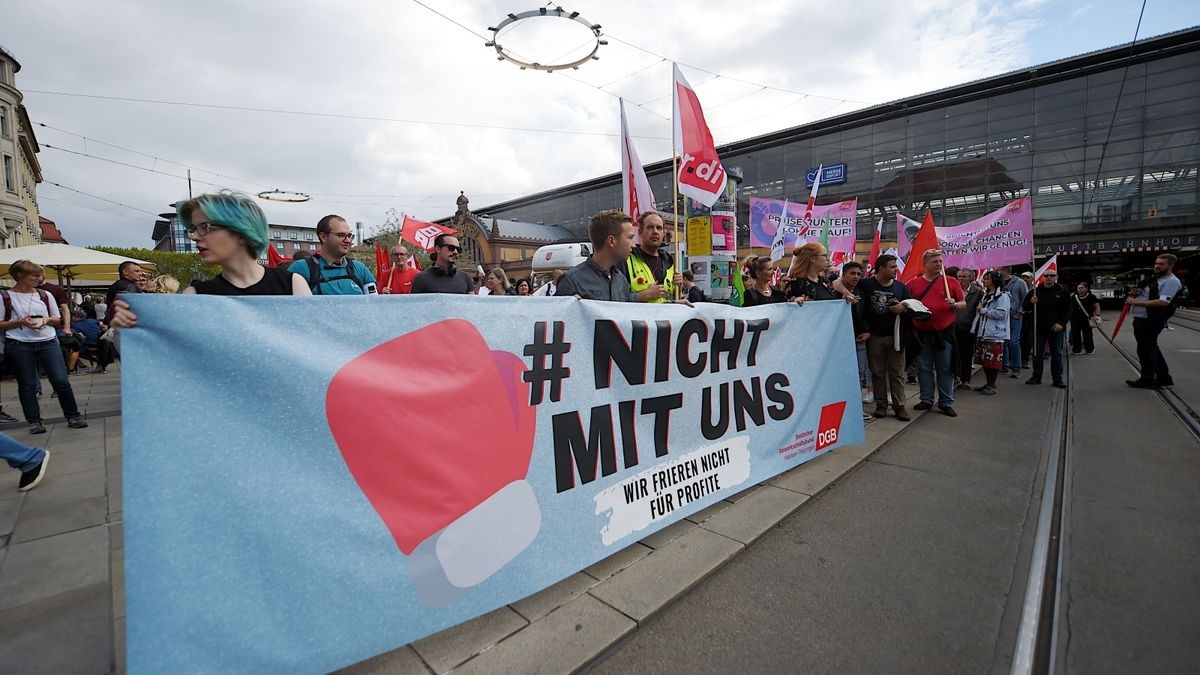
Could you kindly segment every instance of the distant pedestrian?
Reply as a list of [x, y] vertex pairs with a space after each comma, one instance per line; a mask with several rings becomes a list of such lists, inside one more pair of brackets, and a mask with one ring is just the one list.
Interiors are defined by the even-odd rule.
[[1043, 273], [1042, 282], [1026, 296], [1025, 314], [1033, 316], [1031, 357], [1033, 374], [1025, 383], [1031, 385], [1041, 384], [1044, 370], [1045, 352], [1049, 349], [1053, 387], [1066, 388], [1064, 377], [1065, 344], [1066, 328], [1070, 319], [1072, 303], [1070, 290], [1058, 283], [1058, 271], [1051, 269]]
[[905, 310], [901, 302], [911, 298], [907, 285], [897, 280], [898, 262], [896, 256], [884, 254], [875, 259], [873, 276], [861, 280], [858, 287], [866, 304], [864, 316], [870, 335], [867, 341], [868, 360], [872, 376], [875, 407], [874, 416], [879, 418], [886, 417], [889, 397], [897, 420], [907, 421], [911, 419], [905, 408], [905, 348], [897, 324]]
[[483, 284], [488, 291], [487, 295], [498, 296], [505, 296], [513, 294], [513, 291], [511, 283], [503, 269], [499, 267], [495, 267], [486, 274]]
[[[955, 326], [957, 343], [956, 362], [956, 389], [969, 389], [972, 375], [975, 352], [975, 334], [972, 329], [976, 316], [977, 307], [984, 294], [984, 289], [975, 282], [975, 271], [963, 268], [957, 270], [954, 275], [964, 290], [965, 298], [965, 306], [955, 312]], [[1006, 313], [1005, 321], [1009, 320]]]
[[514, 287], [515, 289], [515, 294], [520, 297], [529, 297], [532, 293], [532, 282], [527, 278], [522, 278], [517, 280]]
[[1133, 289], [1126, 300], [1126, 304], [1131, 305], [1130, 314], [1132, 318], [1141, 375], [1137, 380], [1126, 380], [1129, 386], [1140, 388], [1153, 388], [1173, 386], [1174, 382], [1158, 344], [1159, 336], [1179, 304], [1183, 284], [1172, 272], [1178, 257], [1172, 254], [1164, 254], [1157, 257], [1154, 266], [1154, 277], [1142, 288]]
[[1005, 347], [1003, 363], [1003, 369], [1009, 372], [1011, 378], [1018, 378], [1023, 364], [1021, 338], [1023, 330], [1023, 304], [1029, 289], [1022, 277], [1012, 275], [1011, 267], [1006, 266], [999, 269], [1005, 289], [1009, 295], [1011, 308], [1009, 321], [1010, 327], [1010, 338]]
[[419, 272], [411, 263], [411, 256], [405, 244], [398, 244], [391, 247], [389, 251], [390, 266], [387, 272], [379, 276], [380, 294], [391, 295], [410, 294], [416, 277]]
[[684, 292], [684, 296], [690, 303], [708, 302], [708, 297], [704, 294], [703, 290], [696, 285], [693, 272], [690, 270], [685, 270], [682, 274], [682, 285]]
[[978, 389], [981, 394], [990, 395], [997, 393], [997, 377], [1003, 367], [1003, 354], [1006, 342], [1009, 338], [1011, 325], [1009, 318], [1011, 299], [1004, 287], [1003, 280], [999, 272], [986, 272], [983, 278], [984, 293], [976, 304], [976, 315], [972, 325], [974, 361], [980, 365], [984, 372], [986, 384]]
[[1072, 297], [1072, 313], [1070, 321], [1071, 329], [1070, 343], [1072, 353], [1077, 355], [1083, 353], [1091, 355], [1094, 351], [1093, 323], [1099, 320], [1101, 310], [1099, 300], [1091, 291], [1088, 282], [1079, 282], [1076, 287], [1076, 292]]
[[933, 248], [923, 254], [924, 273], [906, 282], [913, 297], [924, 304], [931, 312], [930, 320], [913, 322], [922, 343], [917, 359], [920, 401], [913, 409], [929, 410], [936, 404], [940, 411], [947, 416], [956, 417], [958, 413], [953, 409], [954, 393], [955, 312], [965, 306], [965, 296], [957, 279], [950, 279], [943, 272], [942, 252]]
[[4, 459], [10, 467], [19, 470], [21, 474], [18, 484], [18, 490], [23, 492], [33, 489], [44, 479], [49, 458], [49, 452], [44, 449], [28, 446], [18, 442], [5, 434], [0, 433], [0, 458]]
[[119, 279], [108, 288], [103, 313], [98, 303], [97, 308], [98, 316], [103, 317], [102, 321], [107, 324], [111, 322], [114, 309], [114, 301], [118, 295], [126, 293], [139, 293], [138, 282], [143, 274], [139, 263], [131, 261], [124, 261], [118, 267]]
[[172, 275], [166, 274], [162, 274], [150, 279], [147, 283], [144, 292], [160, 294], [174, 294], [178, 293], [180, 286], [179, 280]]

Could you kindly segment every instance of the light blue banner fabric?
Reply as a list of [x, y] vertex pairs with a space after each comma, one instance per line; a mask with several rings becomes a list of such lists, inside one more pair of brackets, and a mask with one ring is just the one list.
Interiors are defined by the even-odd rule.
[[122, 335], [127, 641], [128, 672], [322, 672], [355, 663], [533, 594], [686, 516], [834, 448], [864, 442], [854, 342], [846, 304], [832, 301], [745, 308], [604, 303], [552, 298], [425, 296], [387, 297], [235, 298], [138, 295], [129, 297], [140, 324]]

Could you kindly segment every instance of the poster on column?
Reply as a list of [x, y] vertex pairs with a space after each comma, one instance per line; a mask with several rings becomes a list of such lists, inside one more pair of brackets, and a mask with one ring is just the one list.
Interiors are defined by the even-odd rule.
[[[952, 227], [935, 227], [945, 266], [973, 269], [994, 269], [998, 267], [1028, 263], [1033, 260], [1033, 231], [1031, 201], [1027, 196], [1007, 204], [999, 209], [980, 218]], [[907, 259], [921, 223], [897, 213], [898, 249], [902, 258]]]
[[789, 252], [796, 246], [811, 242], [818, 242], [821, 237], [820, 219], [829, 218], [829, 250], [839, 252], [853, 252], [856, 233], [857, 213], [857, 198], [826, 205], [814, 205], [811, 221], [804, 218], [806, 203], [786, 202], [787, 214], [783, 214], [785, 200], [752, 197], [750, 201], [750, 227], [752, 247], [771, 247], [782, 219], [782, 225], [785, 229], [784, 247]]
[[790, 303], [750, 308], [595, 302], [563, 298], [445, 296], [246, 298], [141, 295], [129, 298], [139, 325], [123, 333], [124, 487], [128, 672], [332, 671], [526, 598], [694, 512], [838, 447], [864, 442], [849, 308], [844, 302]]

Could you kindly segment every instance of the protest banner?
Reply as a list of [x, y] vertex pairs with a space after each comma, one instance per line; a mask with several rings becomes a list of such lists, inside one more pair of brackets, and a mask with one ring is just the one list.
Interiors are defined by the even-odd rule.
[[[1028, 263], [1033, 260], [1033, 229], [1031, 203], [1029, 197], [1022, 197], [982, 217], [957, 226], [935, 228], [945, 266], [972, 269], [993, 269], [1004, 266]], [[920, 223], [897, 213], [898, 249], [902, 258], [907, 258]]]
[[[794, 247], [805, 243], [821, 241], [821, 219], [828, 219], [829, 229], [829, 251], [852, 252], [854, 247], [857, 219], [857, 199], [852, 199], [828, 205], [814, 205], [810, 221], [803, 219], [807, 204], [787, 202], [787, 214], [782, 225], [786, 228], [783, 244], [789, 255]], [[771, 247], [776, 235], [785, 204], [784, 200], [751, 197], [750, 202], [750, 246], [755, 247]]]
[[843, 302], [790, 303], [741, 309], [709, 304], [694, 308], [574, 300], [430, 295], [375, 298], [186, 297], [129, 295], [139, 326], [123, 332], [124, 489], [128, 672], [327, 671], [346, 666], [529, 596], [692, 513], [839, 446], [864, 442], [849, 308]]

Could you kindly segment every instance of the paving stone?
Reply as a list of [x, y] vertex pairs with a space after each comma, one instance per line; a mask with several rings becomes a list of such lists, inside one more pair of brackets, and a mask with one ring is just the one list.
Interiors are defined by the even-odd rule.
[[861, 458], [830, 452], [767, 481], [770, 485], [808, 495], [817, 494], [862, 461]]
[[407, 645], [399, 649], [379, 655], [370, 659], [334, 672], [339, 675], [427, 675], [430, 671], [411, 646]]
[[110, 537], [110, 547], [115, 550], [116, 549], [124, 549], [123, 528], [123, 520], [109, 523]]
[[122, 618], [126, 616], [124, 599], [125, 585], [124, 564], [126, 551], [122, 548], [111, 550], [110, 555], [111, 582], [113, 617]]
[[105, 472], [103, 468], [60, 475], [55, 473], [55, 458], [52, 454], [48, 470], [46, 476], [36, 489], [28, 493], [27, 498], [31, 499], [36, 498], [40, 500], [61, 499], [85, 499], [105, 496]]
[[726, 501], [735, 503], [748, 497], [761, 487], [761, 484], [757, 484], [748, 487], [740, 492], [726, 497]]
[[677, 538], [689, 530], [695, 527], [694, 523], [684, 519], [671, 524], [656, 532], [642, 539], [640, 543], [655, 549], [661, 548], [671, 541]]
[[113, 642], [112, 623], [109, 613], [109, 589], [107, 583], [97, 583], [0, 612], [0, 663], [6, 673], [107, 673], [113, 670]]
[[113, 652], [115, 668], [114, 672], [119, 674], [126, 673], [125, 661], [126, 651], [126, 618], [120, 618], [113, 621]]
[[14, 470], [9, 469], [6, 463], [0, 466], [0, 502], [15, 500], [23, 494], [18, 491], [20, 473]]
[[530, 621], [534, 621], [542, 617], [573, 599], [581, 595], [597, 583], [596, 579], [582, 572], [573, 575], [535, 594], [514, 603], [509, 606]]
[[58, 477], [76, 472], [103, 470], [105, 465], [105, 458], [102, 447], [91, 448], [72, 451], [63, 451], [57, 447], [51, 447], [51, 453], [52, 457], [48, 476]]
[[526, 626], [529, 622], [507, 606], [415, 642], [411, 645], [424, 661], [437, 673], [445, 673]]
[[670, 601], [701, 581], [744, 548], [742, 544], [698, 526], [619, 573], [597, 585], [590, 593], [612, 607], [641, 623], [667, 605]]
[[733, 502], [722, 500], [703, 509], [687, 517], [686, 519], [697, 524], [701, 523], [732, 506]]
[[109, 584], [108, 533], [107, 526], [99, 526], [6, 547], [8, 553], [0, 570], [0, 610], [16, 607], [94, 584]]
[[635, 543], [584, 569], [584, 572], [598, 580], [606, 579], [638, 561], [650, 553], [653, 549], [639, 543]]
[[37, 498], [41, 496], [31, 493], [25, 502], [11, 539], [14, 544], [33, 540], [101, 525], [107, 521], [107, 499], [103, 497], [87, 499]]
[[17, 520], [18, 513], [22, 504], [23, 500], [19, 499], [8, 500], [0, 501], [0, 535], [7, 535], [12, 533]]
[[767, 485], [757, 491], [752, 495], [715, 515], [699, 526], [745, 544], [752, 543], [797, 509], [811, 497], [807, 495]]
[[637, 626], [632, 620], [588, 595], [583, 595], [572, 601], [470, 661], [455, 671], [456, 675], [507, 673], [566, 673], [580, 670], [605, 652], [609, 647], [634, 631]]

